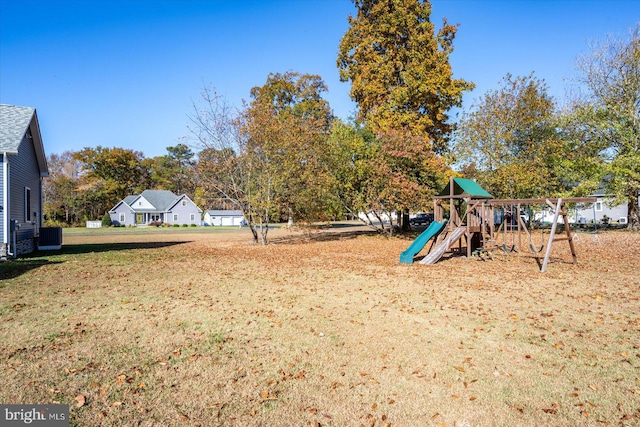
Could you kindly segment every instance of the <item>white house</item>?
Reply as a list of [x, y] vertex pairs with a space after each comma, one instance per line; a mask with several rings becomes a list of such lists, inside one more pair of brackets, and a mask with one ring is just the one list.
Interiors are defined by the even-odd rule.
[[[626, 202], [617, 206], [609, 207], [610, 198], [605, 194], [601, 192], [587, 196], [596, 198], [596, 203], [583, 203], [577, 204], [575, 208], [568, 211], [568, 218], [571, 223], [584, 224], [600, 224], [604, 223], [605, 216], [609, 223], [627, 224], [628, 220], [628, 205]], [[542, 212], [538, 212], [534, 215], [534, 219], [544, 223], [552, 223], [554, 216], [553, 212], [550, 208], [546, 207]], [[562, 222], [561, 217], [557, 222]]]
[[208, 225], [213, 226], [240, 226], [245, 224], [246, 222], [241, 210], [209, 210], [205, 212], [203, 222]]
[[578, 223], [593, 223], [594, 217], [596, 223], [604, 223], [605, 216], [607, 218], [609, 223], [628, 224], [628, 202], [613, 207], [609, 207], [608, 204], [610, 200], [605, 193], [600, 192], [589, 196], [596, 198], [596, 203], [580, 206], [578, 206], [576, 211]]

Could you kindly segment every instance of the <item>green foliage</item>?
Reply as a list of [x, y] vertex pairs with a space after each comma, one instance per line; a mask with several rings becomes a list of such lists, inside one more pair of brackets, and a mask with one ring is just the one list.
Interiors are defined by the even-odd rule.
[[112, 225], [112, 221], [110, 216], [109, 213], [105, 213], [102, 219], [101, 224], [104, 227], [109, 227]]
[[356, 218], [361, 212], [366, 214], [365, 222], [380, 231], [393, 232], [393, 222], [385, 226], [382, 222], [382, 218], [391, 218], [392, 213], [402, 209], [423, 210], [430, 206], [434, 188], [439, 188], [444, 184], [448, 167], [431, 151], [421, 149], [420, 141], [401, 132], [390, 132], [383, 137], [377, 138], [369, 130], [335, 121], [329, 141], [331, 158], [331, 169], [335, 185], [332, 193], [336, 195], [340, 207], [344, 212]]
[[168, 154], [149, 159], [149, 166], [151, 178], [154, 188], [169, 190], [179, 195], [187, 193], [192, 195], [195, 189], [194, 159], [195, 155], [191, 149], [185, 144], [178, 144], [178, 145], [166, 148]]
[[96, 210], [100, 212], [108, 211], [120, 200], [128, 195], [137, 193], [145, 189], [144, 184], [147, 172], [143, 165], [143, 153], [134, 150], [119, 148], [104, 148], [99, 146], [95, 148], [86, 148], [73, 154], [74, 159], [81, 162], [83, 168], [86, 173], [82, 176], [81, 184], [78, 189], [82, 192], [84, 208], [90, 212]]
[[575, 170], [581, 175], [582, 191], [604, 184], [604, 190], [613, 197], [614, 203], [628, 202], [628, 228], [633, 229], [640, 229], [640, 208], [637, 203], [640, 192], [640, 23], [631, 32], [628, 40], [609, 39], [605, 42], [593, 44], [591, 55], [580, 58], [581, 82], [588, 92], [583, 98], [574, 103], [572, 111], [568, 119], [574, 144], [577, 149], [587, 154], [586, 161], [573, 165]]
[[52, 154], [48, 156], [47, 161], [49, 168], [49, 177], [43, 181], [43, 210], [44, 218], [47, 223], [71, 225], [79, 222], [84, 215], [80, 208], [82, 197], [76, 189], [80, 184], [82, 167], [81, 163], [73, 158], [73, 153], [68, 151], [61, 154]]
[[562, 179], [562, 160], [567, 151], [562, 135], [558, 130], [558, 122], [555, 112], [555, 102], [548, 94], [545, 82], [536, 78], [532, 74], [526, 77], [514, 77], [507, 73], [498, 90], [490, 91], [468, 112], [462, 117], [452, 150], [467, 176], [476, 180], [497, 198], [524, 198], [557, 195], [565, 190], [568, 183]]

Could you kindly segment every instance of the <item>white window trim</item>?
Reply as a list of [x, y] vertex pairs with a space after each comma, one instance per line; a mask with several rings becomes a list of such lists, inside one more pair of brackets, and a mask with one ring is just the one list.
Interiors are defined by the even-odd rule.
[[602, 202], [598, 201], [596, 202], [595, 203], [595, 211], [600, 212], [602, 211]]
[[119, 215], [119, 222], [124, 223], [126, 221], [126, 217], [124, 212], [121, 212]]
[[191, 213], [193, 214], [190, 214], [190, 221], [193, 221], [191, 222], [195, 221], [195, 214]]
[[178, 214], [174, 213], [173, 216], [173, 221], [174, 223], [178, 222]]

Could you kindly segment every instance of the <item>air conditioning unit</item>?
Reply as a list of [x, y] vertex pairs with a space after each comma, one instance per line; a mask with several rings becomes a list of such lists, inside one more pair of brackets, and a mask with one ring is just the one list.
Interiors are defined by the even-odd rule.
[[62, 227], [44, 227], [40, 228], [40, 232], [38, 244], [38, 250], [60, 250], [62, 245]]

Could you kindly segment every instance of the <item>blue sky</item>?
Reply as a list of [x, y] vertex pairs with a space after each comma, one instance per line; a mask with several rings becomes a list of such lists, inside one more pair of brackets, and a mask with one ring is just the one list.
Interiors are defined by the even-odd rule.
[[[347, 119], [356, 108], [349, 98], [349, 84], [339, 81], [336, 60], [339, 41], [348, 27], [347, 16], [356, 12], [349, 0], [109, 0], [0, 0], [0, 103], [36, 107], [47, 154], [98, 146], [132, 148], [149, 157], [166, 154], [166, 147], [179, 144], [188, 133], [188, 115], [203, 86], [210, 85], [237, 107], [253, 87], [264, 84], [269, 72], [295, 71], [320, 75], [330, 88], [326, 96], [337, 116]], [[496, 89], [504, 74], [527, 75], [532, 72], [547, 81], [552, 95], [562, 100], [571, 77], [575, 76], [575, 59], [588, 51], [588, 43], [611, 34], [624, 38], [640, 19], [640, 0], [529, 1], [525, 0], [433, 0], [432, 20], [439, 26], [443, 16], [459, 26], [451, 60], [455, 76], [477, 83], [476, 90], [465, 96], [465, 108], [489, 90]]]

